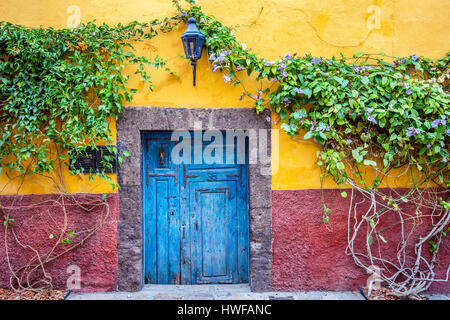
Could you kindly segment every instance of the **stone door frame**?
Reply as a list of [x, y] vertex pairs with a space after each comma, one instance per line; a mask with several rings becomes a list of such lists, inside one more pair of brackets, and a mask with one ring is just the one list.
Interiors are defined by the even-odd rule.
[[[118, 248], [118, 289], [122, 291], [140, 291], [143, 286], [143, 248], [142, 175], [142, 131], [170, 131], [184, 129], [189, 131], [214, 129], [218, 130], [237, 129], [263, 129], [270, 130], [270, 111], [257, 115], [254, 109], [248, 108], [201, 109], [151, 107], [126, 107], [117, 122], [117, 146], [120, 153], [126, 150], [132, 155], [125, 158], [117, 176], [120, 187], [119, 192], [119, 225]], [[267, 173], [271, 165], [270, 161], [263, 165], [249, 163], [249, 210], [250, 286], [252, 291], [272, 291], [272, 211], [271, 207], [272, 177]], [[271, 140], [268, 135], [266, 152], [270, 157], [271, 151]]]

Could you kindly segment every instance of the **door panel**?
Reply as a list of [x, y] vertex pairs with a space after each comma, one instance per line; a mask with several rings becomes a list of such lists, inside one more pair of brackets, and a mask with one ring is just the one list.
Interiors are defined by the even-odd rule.
[[236, 181], [221, 181], [219, 182], [191, 182], [189, 186], [190, 200], [190, 220], [191, 240], [192, 262], [191, 270], [192, 274], [192, 283], [233, 283], [233, 279], [237, 279], [237, 248], [238, 244], [237, 233], [237, 218], [238, 212], [236, 208]]
[[[246, 164], [219, 164], [202, 162], [174, 164], [171, 158], [171, 151], [175, 145], [175, 141], [170, 141], [170, 132], [143, 133], [144, 152], [143, 159], [144, 182], [143, 195], [145, 245], [144, 254], [145, 283], [173, 284], [232, 283], [248, 282], [248, 168]], [[211, 142], [207, 141], [199, 145], [198, 135], [194, 145], [194, 139], [188, 140], [193, 151], [201, 152], [200, 147], [204, 150]], [[227, 150], [236, 153], [236, 147], [227, 149], [222, 143], [222, 156], [225, 160]]]
[[159, 135], [157, 136], [145, 137], [144, 141], [145, 145], [144, 154], [144, 186], [143, 191], [144, 207], [144, 226], [145, 244], [144, 246], [145, 282], [154, 284], [159, 283], [173, 284], [180, 283], [180, 243], [179, 196], [177, 168], [171, 161], [170, 156], [170, 150], [174, 147], [174, 142], [167, 140], [167, 135]]

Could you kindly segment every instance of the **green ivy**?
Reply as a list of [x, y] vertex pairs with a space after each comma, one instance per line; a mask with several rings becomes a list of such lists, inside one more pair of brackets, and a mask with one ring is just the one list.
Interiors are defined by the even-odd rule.
[[[328, 58], [288, 54], [274, 62], [260, 58], [235, 38], [232, 30], [201, 10], [193, 1], [187, 1], [192, 5], [185, 12], [179, 7], [180, 12], [179, 19], [186, 21], [189, 16], [196, 17], [200, 31], [206, 35], [206, 44], [213, 72], [221, 69], [225, 82], [239, 86], [241, 73], [254, 74], [257, 80], [262, 80], [263, 89], [252, 92], [244, 91], [242, 95], [252, 98], [258, 113], [268, 108], [278, 115], [282, 123], [281, 128], [292, 137], [304, 133], [303, 140], [312, 139], [323, 148], [318, 153], [318, 163], [324, 170], [324, 175], [333, 177], [338, 184], [346, 183], [348, 166], [370, 166], [387, 173], [392, 169], [411, 164], [426, 174], [427, 180], [444, 187], [449, 187], [449, 155], [450, 119], [449, 70], [450, 52], [443, 58], [433, 60], [415, 55], [404, 57], [359, 53], [350, 58], [344, 56]], [[376, 179], [371, 187], [377, 187], [381, 182]], [[362, 172], [361, 182], [365, 182]]]
[[[197, 18], [199, 28], [206, 36], [206, 44], [212, 69], [222, 71], [225, 82], [235, 85], [242, 85], [240, 78], [243, 72], [261, 82], [261, 89], [253, 92], [244, 91], [242, 97], [253, 99], [257, 113], [269, 108], [278, 116], [283, 130], [292, 137], [300, 134], [304, 140], [312, 140], [321, 147], [317, 154], [317, 162], [322, 170], [321, 181], [329, 175], [339, 184], [356, 181], [371, 191], [372, 201], [376, 202], [375, 195], [383, 200], [381, 208], [366, 212], [363, 218], [369, 223], [366, 244], [370, 247], [375, 239], [388, 242], [381, 234], [385, 230], [409, 219], [404, 218], [383, 230], [375, 231], [383, 212], [392, 210], [400, 215], [400, 204], [415, 201], [417, 218], [422, 199], [400, 195], [396, 198], [377, 192], [383, 177], [379, 174], [367, 185], [364, 166], [388, 175], [390, 170], [404, 166], [412, 166], [423, 172], [413, 183], [413, 188], [427, 187], [431, 181], [447, 190], [450, 184], [449, 169], [450, 103], [449, 84], [450, 74], [449, 69], [450, 53], [437, 61], [415, 55], [404, 57], [359, 53], [349, 58], [343, 56], [327, 58], [289, 54], [273, 62], [259, 57], [236, 39], [232, 30], [201, 10], [194, 0], [188, 0], [190, 7], [185, 11], [178, 0], [172, 0], [179, 14], [175, 17], [143, 23], [135, 22], [113, 27], [91, 23], [83, 24], [75, 29], [29, 28], [0, 21], [0, 152], [0, 169], [17, 170], [21, 175], [49, 173], [55, 169], [57, 160], [70, 167], [70, 159], [75, 158], [89, 147], [112, 142], [112, 133], [109, 127], [109, 119], [116, 119], [122, 111], [122, 103], [131, 101], [136, 90], [128, 86], [129, 77], [123, 73], [126, 64], [136, 65], [136, 73], [148, 84], [151, 91], [154, 87], [146, 67], [162, 68], [172, 75], [164, 59], [157, 56], [151, 59], [136, 54], [133, 43], [150, 39], [162, 32], [169, 32], [192, 16]], [[434, 279], [433, 264], [439, 247], [440, 237], [448, 235], [445, 227], [448, 222], [444, 214], [434, 226], [435, 233], [427, 235], [431, 253], [430, 282]], [[411, 280], [414, 291], [423, 290], [424, 285], [414, 288], [417, 272], [423, 281], [423, 274], [415, 264], [413, 274], [403, 264], [397, 273], [406, 272], [407, 279], [402, 288]], [[65, 231], [61, 235], [61, 245], [71, 245], [77, 234], [75, 230]], [[447, 192], [445, 200], [441, 197], [430, 207], [448, 211], [450, 207]], [[322, 187], [321, 197], [324, 212], [323, 223], [329, 223], [331, 210], [326, 206]], [[7, 213], [2, 221], [5, 227], [13, 228], [14, 221]], [[120, 163], [127, 152], [117, 155], [117, 150], [111, 148], [110, 152], [115, 153]], [[110, 159], [105, 159], [104, 167], [111, 170]], [[57, 231], [52, 231], [48, 238], [53, 239]], [[347, 177], [350, 167], [355, 175]], [[397, 247], [406, 249], [406, 241]], [[340, 196], [347, 198], [347, 192], [343, 191]], [[98, 172], [101, 177], [108, 178], [104, 173]], [[50, 261], [47, 257], [42, 266]], [[102, 202], [108, 198], [104, 193]]]
[[[0, 28], [0, 124], [3, 129], [0, 135], [0, 170], [6, 168], [28, 174], [49, 172], [54, 169], [56, 160], [51, 156], [52, 144], [59, 151], [59, 160], [69, 165], [69, 161], [60, 150], [68, 150], [72, 153], [81, 153], [85, 147], [112, 140], [108, 120], [119, 116], [124, 101], [130, 101], [136, 91], [128, 86], [128, 77], [122, 73], [126, 63], [138, 66], [136, 73], [153, 88], [146, 66], [168, 69], [165, 60], [159, 57], [152, 59], [136, 55], [132, 42], [154, 38], [160, 32], [169, 32], [192, 15], [197, 18], [199, 28], [206, 36], [206, 44], [213, 71], [222, 70], [224, 81], [239, 86], [241, 73], [253, 74], [266, 87], [256, 92], [242, 92], [253, 100], [258, 113], [269, 108], [280, 117], [282, 129], [293, 137], [303, 133], [303, 139], [311, 139], [322, 147], [318, 154], [318, 163], [324, 170], [324, 175], [331, 175], [339, 185], [347, 181], [347, 166], [370, 166], [386, 172], [394, 168], [412, 164], [424, 172], [427, 178], [444, 187], [449, 187], [449, 138], [450, 134], [449, 109], [449, 54], [437, 61], [415, 55], [403, 57], [358, 53], [349, 59], [343, 56], [326, 58], [289, 54], [275, 61], [260, 58], [235, 37], [232, 30], [204, 12], [191, 0], [189, 10], [184, 11], [178, 1], [173, 1], [180, 14], [176, 17], [142, 23], [120, 24], [114, 27], [89, 23], [70, 30], [33, 29], [2, 22]], [[382, 183], [376, 179], [372, 188]]]
[[[160, 32], [169, 32], [178, 25], [178, 21], [167, 18], [161, 21], [155, 20], [148, 23], [135, 22], [125, 25], [120, 24], [114, 27], [89, 23], [73, 29], [29, 28], [0, 21], [0, 128], [0, 171], [5, 168], [17, 171], [22, 174], [39, 174], [51, 172], [59, 160], [70, 167], [70, 160], [63, 154], [68, 150], [71, 158], [84, 151], [86, 147], [113, 141], [108, 119], [117, 118], [122, 110], [122, 103], [131, 101], [136, 90], [128, 86], [129, 76], [123, 73], [126, 64], [136, 65], [136, 73], [149, 84], [150, 91], [154, 86], [145, 67], [164, 68], [167, 72], [172, 73], [166, 66], [166, 61], [157, 56], [153, 59], [135, 54], [133, 43], [153, 38]], [[111, 152], [117, 152], [114, 147]]]

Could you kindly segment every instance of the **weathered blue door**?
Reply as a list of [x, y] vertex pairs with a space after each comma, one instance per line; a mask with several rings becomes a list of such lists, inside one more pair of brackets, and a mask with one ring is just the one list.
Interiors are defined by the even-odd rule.
[[[224, 143], [218, 146], [217, 140], [214, 151], [209, 150], [208, 154], [215, 156], [214, 164], [209, 159], [197, 156], [204, 154], [211, 142], [207, 141], [203, 142], [199, 132], [191, 134], [191, 139], [180, 139], [186, 148], [182, 150], [181, 155], [187, 150], [191, 152], [190, 161], [173, 160], [172, 151], [178, 141], [171, 141], [171, 132], [152, 132], [143, 134], [144, 151], [143, 160], [144, 168], [143, 172], [144, 226], [145, 239], [144, 252], [145, 283], [160, 284], [188, 284], [239, 283], [248, 282], [248, 263], [249, 259], [248, 240], [248, 181], [247, 148], [245, 148], [244, 163], [238, 154], [237, 141], [226, 142], [224, 133]], [[231, 151], [233, 156], [229, 157]]]

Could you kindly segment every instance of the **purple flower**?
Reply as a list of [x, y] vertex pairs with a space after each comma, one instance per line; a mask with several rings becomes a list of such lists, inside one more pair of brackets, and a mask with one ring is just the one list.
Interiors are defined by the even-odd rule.
[[409, 90], [406, 90], [406, 94], [411, 95], [412, 94], [412, 90], [411, 89], [407, 89]]
[[286, 64], [284, 62], [280, 64], [278, 70], [282, 70], [286, 68]]
[[375, 118], [371, 115], [368, 116], [368, 121], [373, 122], [371, 123], [377, 124], [377, 122]]
[[212, 70], [214, 72], [219, 68], [222, 66], [215, 64], [214, 63]]
[[412, 128], [414, 127], [409, 127], [406, 132], [406, 136], [410, 137], [419, 134], [421, 130], [420, 129]]
[[221, 63], [223, 63], [225, 59], [225, 57], [221, 55], [217, 58], [217, 62], [218, 61]]
[[237, 65], [236, 69], [239, 71], [243, 70], [243, 67], [241, 65]]
[[264, 93], [260, 90], [256, 90], [256, 93], [258, 94], [254, 94], [253, 97], [254, 99], [258, 100], [262, 99], [262, 94]]
[[266, 119], [266, 121], [270, 123], [271, 121], [271, 120], [270, 116], [267, 116]]
[[366, 66], [362, 66], [361, 68], [361, 72], [367, 72], [369, 69], [370, 68]]
[[266, 61], [265, 64], [265, 66], [269, 66], [273, 63], [270, 61]]
[[431, 147], [431, 144], [427, 144], [426, 147], [429, 148]]
[[285, 59], [289, 59], [290, 57], [289, 53], [288, 55], [287, 53], [284, 58]]
[[311, 64], [314, 64], [322, 62], [322, 59], [320, 58], [315, 58], [311, 60]]
[[181, 15], [185, 17], [188, 15], [187, 12], [182, 12]]
[[287, 98], [285, 98], [282, 100], [286, 103], [289, 103], [291, 101]]
[[282, 74], [282, 78], [286, 78], [288, 75], [288, 74], [285, 70]]
[[446, 133], [450, 135], [450, 129], [448, 129], [447, 128]]
[[220, 54], [220, 57], [218, 58], [222, 57], [225, 57], [231, 54], [233, 52], [230, 50], [226, 51], [222, 51]]
[[202, 23], [205, 21], [204, 17], [203, 19], [202, 17], [199, 22]]
[[227, 83], [232, 80], [231, 79], [228, 75], [223, 75], [224, 81], [226, 83]]
[[435, 128], [441, 123], [441, 120], [439, 119], [437, 119], [433, 121], [431, 125], [434, 129]]
[[303, 92], [304, 91], [298, 88], [295, 88], [294, 91], [296, 94], [302, 94]]
[[346, 142], [347, 144], [351, 144], [352, 142], [352, 140], [351, 139], [347, 139]]
[[419, 59], [419, 57], [415, 54], [413, 54], [411, 58], [412, 58], [413, 61], [415, 61]]
[[216, 60], [216, 56], [214, 54], [209, 57], [209, 61], [213, 61]]
[[360, 68], [357, 66], [352, 66], [352, 70], [353, 69], [355, 73], [359, 73], [360, 72]]
[[405, 63], [406, 61], [406, 59], [401, 59], [401, 63]]

